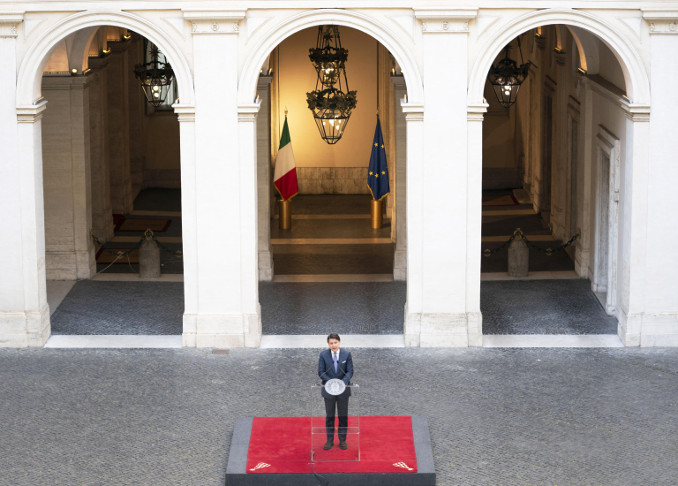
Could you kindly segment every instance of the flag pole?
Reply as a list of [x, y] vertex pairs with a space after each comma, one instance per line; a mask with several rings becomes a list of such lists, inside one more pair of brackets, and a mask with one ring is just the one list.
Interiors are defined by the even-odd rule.
[[283, 230], [287, 230], [291, 229], [291, 200], [290, 199], [286, 200], [279, 200], [279, 229]]
[[[279, 230], [290, 230], [292, 221], [291, 214], [291, 198], [286, 200], [280, 199], [279, 202]], [[285, 106], [285, 119], [287, 119], [288, 111], [287, 106]]]
[[[383, 225], [383, 205], [382, 203], [383, 199], [376, 200], [373, 193], [373, 198], [371, 201], [371, 229], [380, 229]], [[379, 110], [377, 107], [376, 116], [378, 120], [379, 117]]]
[[378, 229], [382, 227], [383, 223], [383, 211], [382, 200], [377, 200], [371, 199], [371, 229]]

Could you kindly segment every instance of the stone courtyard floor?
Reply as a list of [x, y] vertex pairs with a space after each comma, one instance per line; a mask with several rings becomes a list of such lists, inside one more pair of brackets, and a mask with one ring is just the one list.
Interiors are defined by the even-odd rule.
[[[421, 349], [399, 349], [353, 349], [356, 383], [361, 384], [360, 407], [362, 415], [425, 415], [429, 421], [438, 485], [674, 485], [678, 476], [678, 352], [674, 349]], [[56, 349], [0, 350], [0, 485], [223, 485], [234, 420], [240, 416], [304, 416], [321, 406], [308, 388], [316, 381], [315, 372], [318, 349], [213, 351], [190, 349], [142, 350], [78, 350]]]

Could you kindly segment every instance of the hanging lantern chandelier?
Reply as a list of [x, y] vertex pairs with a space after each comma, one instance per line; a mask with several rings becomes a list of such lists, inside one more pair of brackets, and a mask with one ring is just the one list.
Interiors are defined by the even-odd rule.
[[[523, 63], [519, 68], [516, 62], [509, 57], [510, 44], [505, 47], [505, 57], [498, 62], [496, 66], [492, 66], [489, 72], [489, 80], [492, 85], [498, 100], [501, 105], [508, 109], [516, 101], [519, 89], [529, 73], [529, 68], [532, 62]], [[522, 62], [522, 51], [520, 45], [520, 39], [518, 36], [518, 44]]]
[[316, 90], [307, 93], [307, 104], [312, 113], [322, 139], [329, 144], [334, 144], [340, 140], [344, 132], [352, 111], [357, 105], [357, 91], [349, 91], [345, 67], [348, 54], [348, 49], [342, 48], [337, 26], [332, 25], [328, 26], [319, 26], [316, 47], [309, 49], [309, 57], [317, 72]]
[[[134, 68], [135, 77], [139, 80], [147, 100], [151, 104], [156, 108], [164, 103], [171, 88], [174, 78], [174, 74], [172, 68], [163, 55], [163, 60], [160, 60], [160, 50], [153, 44], [149, 44], [151, 57], [150, 61], [143, 64], [137, 64]], [[148, 52], [146, 47], [143, 52]]]

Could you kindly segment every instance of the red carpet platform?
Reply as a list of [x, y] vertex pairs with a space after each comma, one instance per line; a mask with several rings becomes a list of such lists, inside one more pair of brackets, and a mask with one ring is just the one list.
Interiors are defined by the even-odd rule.
[[[350, 429], [359, 423], [359, 437], [349, 434], [347, 440], [349, 448], [345, 451], [340, 450], [336, 445], [329, 452], [317, 450], [316, 460], [311, 465], [311, 417], [261, 417], [237, 419], [229, 455], [226, 477], [226, 485], [300, 485], [360, 485], [427, 486], [435, 484], [435, 475], [427, 419], [423, 417], [397, 416], [367, 416], [348, 424]], [[314, 447], [321, 448], [322, 443], [314, 440]], [[319, 460], [321, 453], [324, 460]]]

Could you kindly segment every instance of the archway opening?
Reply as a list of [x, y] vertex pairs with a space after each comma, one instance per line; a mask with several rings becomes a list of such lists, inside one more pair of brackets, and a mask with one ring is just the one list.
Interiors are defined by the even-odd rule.
[[[500, 105], [488, 81], [485, 87], [485, 97], [489, 106], [483, 125], [483, 208], [482, 239], [485, 256], [482, 261], [481, 307], [484, 334], [617, 334], [617, 261], [619, 250], [618, 223], [621, 167], [626, 162], [622, 141], [628, 138], [625, 107], [627, 90], [623, 67], [612, 50], [600, 37], [582, 28], [562, 25], [546, 25], [525, 32], [511, 42], [510, 56], [519, 63], [530, 61], [529, 74], [520, 89], [516, 103], [508, 108]], [[503, 50], [494, 63], [505, 56]]]
[[[389, 51], [379, 41], [363, 31], [339, 25], [341, 43], [349, 51], [346, 69], [350, 90], [357, 90], [358, 103], [341, 140], [329, 146], [321, 138], [306, 100], [306, 93], [315, 89], [317, 73], [309, 59], [309, 48], [315, 47], [318, 26], [300, 30], [286, 38], [271, 52], [262, 68], [258, 83], [258, 93], [263, 105], [258, 116], [259, 140], [266, 139], [267, 145], [259, 144], [259, 271], [263, 334], [326, 334], [328, 328], [346, 334], [403, 334], [406, 264], [405, 230], [405, 119], [399, 104], [408, 90], [399, 66]], [[292, 224], [289, 230], [280, 228], [278, 194], [272, 182], [282, 129], [286, 116], [295, 158], [299, 194], [291, 200]], [[372, 197], [367, 184], [368, 169], [378, 113], [380, 120], [388, 166], [390, 194], [383, 199], [383, 225], [371, 228], [370, 206]]]
[[[124, 27], [102, 25], [84, 28], [69, 34], [55, 45], [43, 65], [41, 95], [48, 102], [41, 125], [47, 295], [50, 306], [52, 335], [180, 335], [182, 331], [183, 297], [179, 128], [172, 106], [179, 96], [175, 81], [164, 101], [156, 107], [148, 103], [134, 72], [135, 66], [148, 62], [155, 46], [145, 37]], [[148, 246], [158, 249], [157, 255], [159, 275], [140, 271], [140, 263]], [[157, 46], [163, 59], [162, 46]]]

